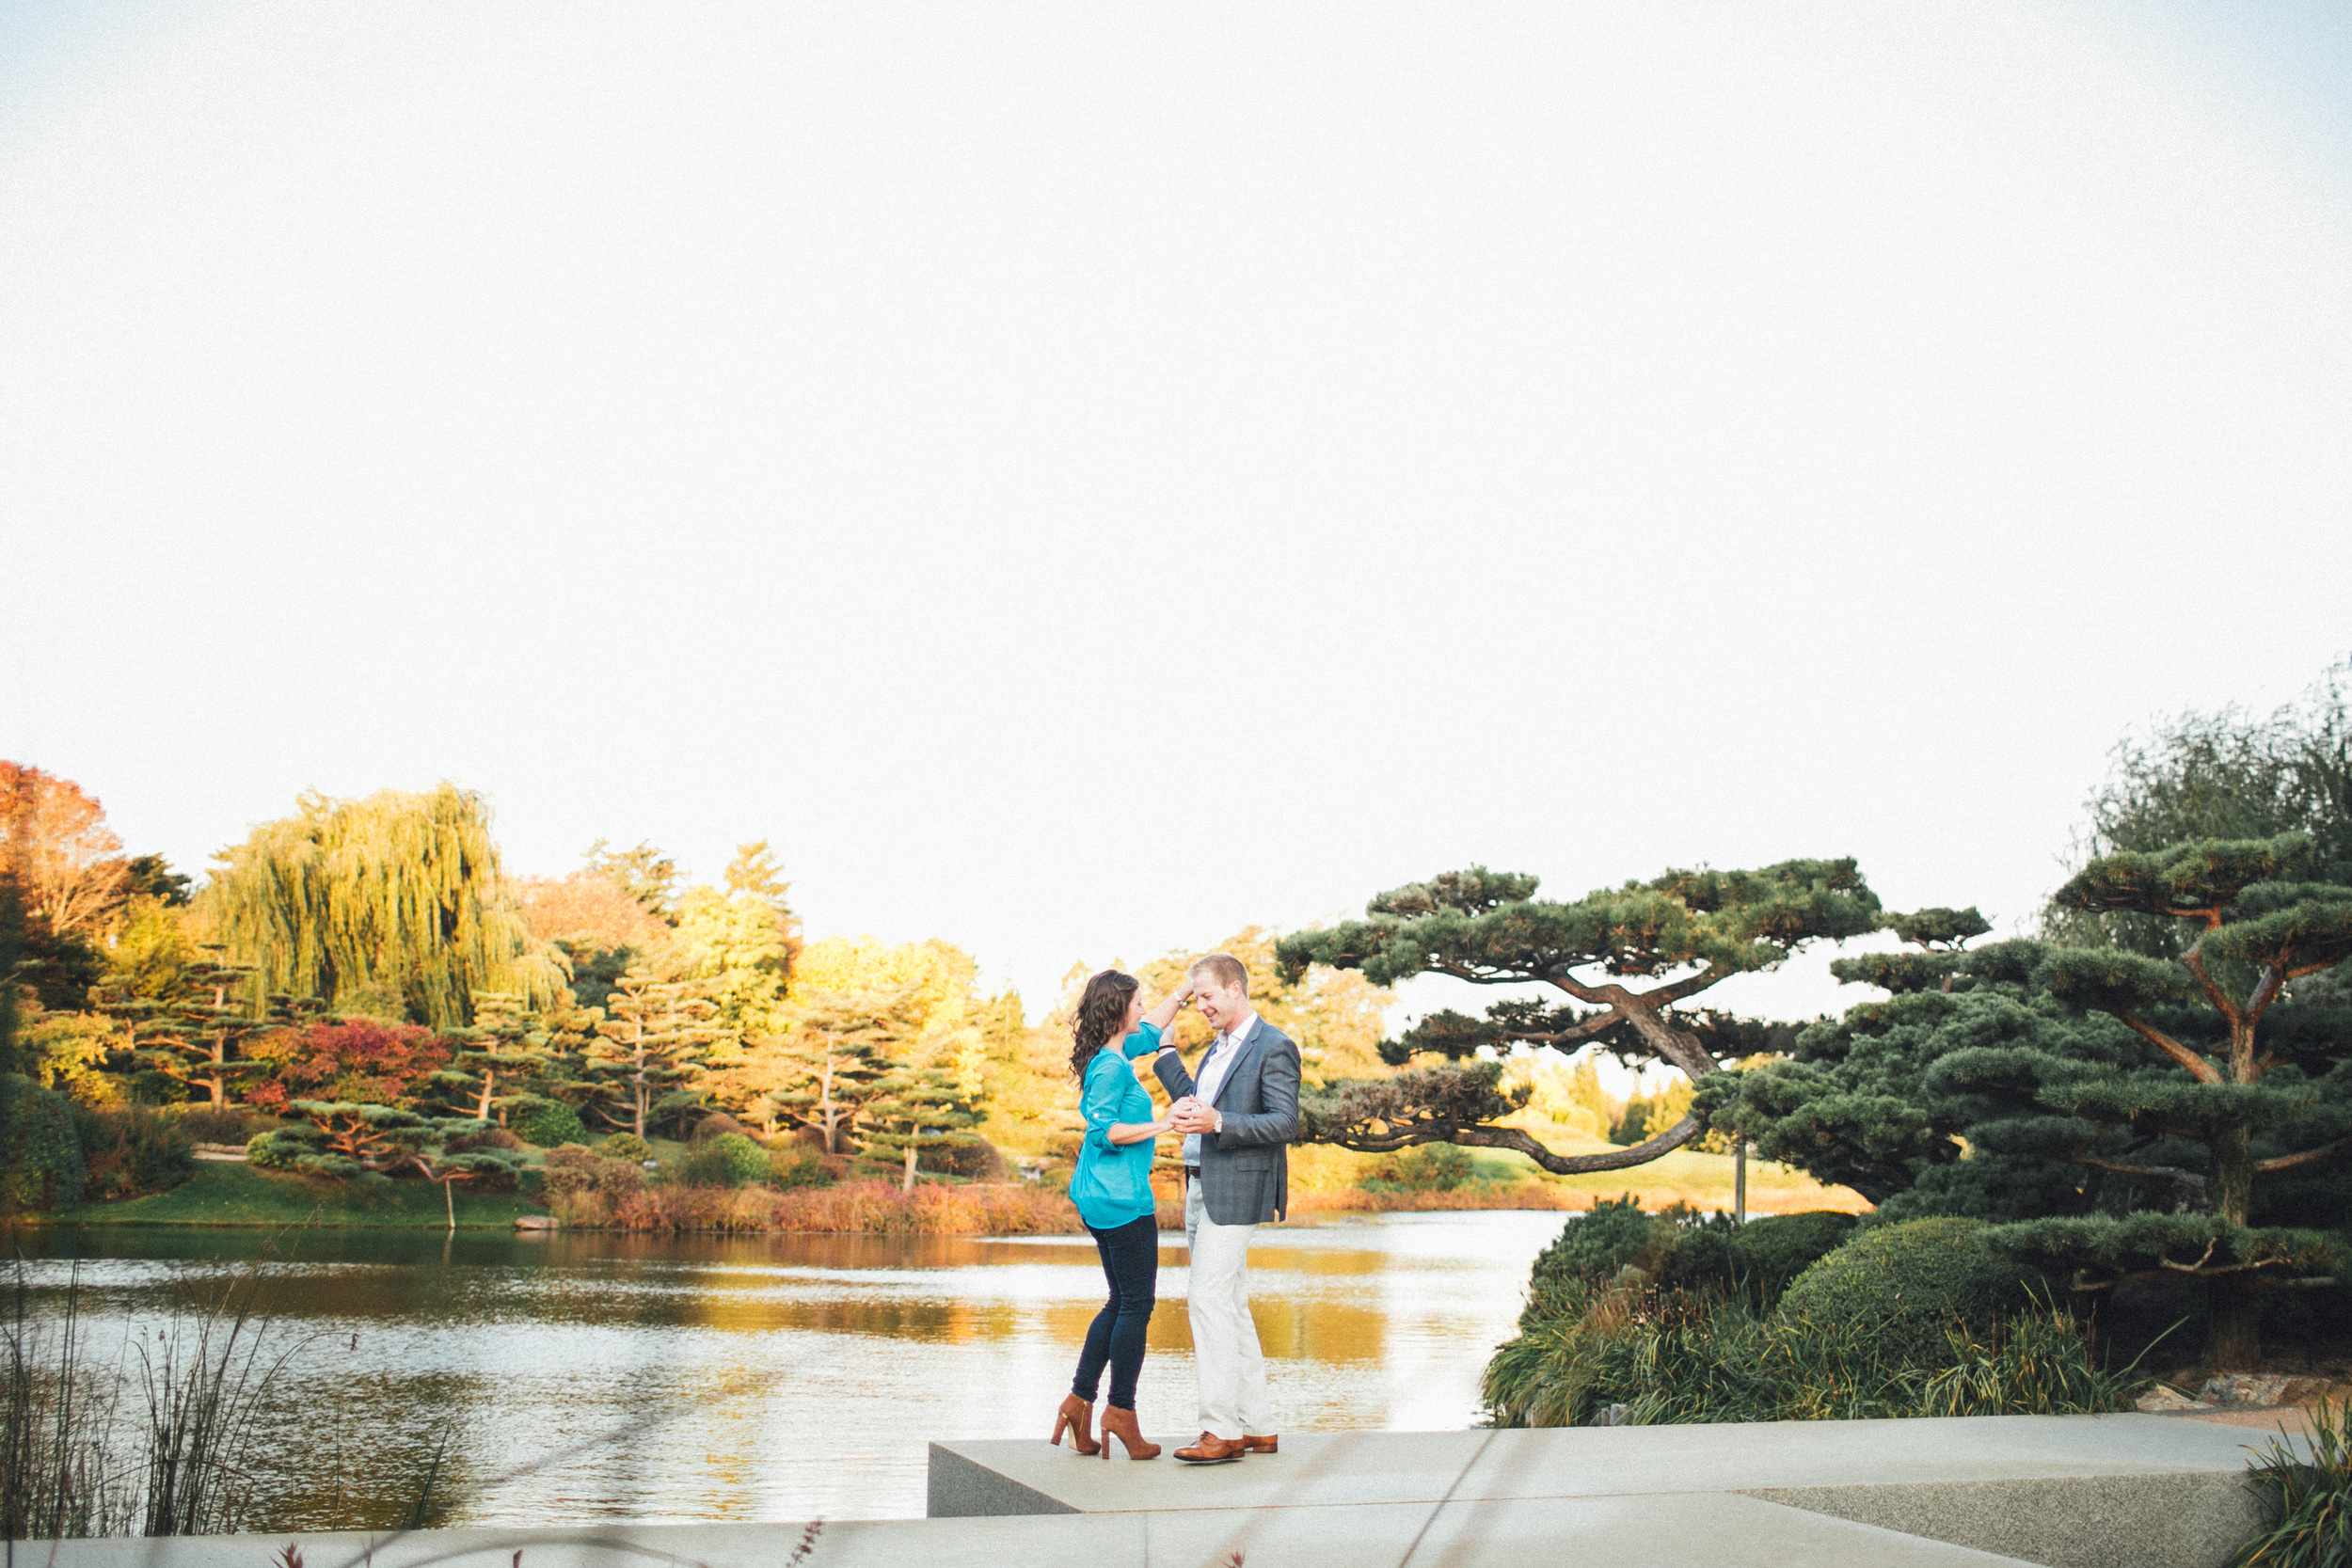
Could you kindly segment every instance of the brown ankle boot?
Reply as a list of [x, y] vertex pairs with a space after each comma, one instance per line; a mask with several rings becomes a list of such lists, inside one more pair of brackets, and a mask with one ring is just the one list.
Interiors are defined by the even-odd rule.
[[1076, 1453], [1084, 1456], [1095, 1455], [1100, 1446], [1092, 1432], [1092, 1404], [1073, 1393], [1065, 1396], [1057, 1411], [1050, 1442], [1058, 1447], [1065, 1429], [1070, 1430]]
[[1104, 1436], [1104, 1457], [1107, 1458], [1108, 1437], [1118, 1435], [1130, 1460], [1148, 1460], [1155, 1457], [1161, 1452], [1160, 1446], [1145, 1441], [1140, 1433], [1136, 1417], [1133, 1410], [1111, 1406], [1104, 1409], [1100, 1426]]

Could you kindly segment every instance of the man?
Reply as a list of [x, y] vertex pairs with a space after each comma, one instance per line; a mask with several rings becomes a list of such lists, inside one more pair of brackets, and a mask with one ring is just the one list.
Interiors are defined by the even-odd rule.
[[1287, 1209], [1287, 1144], [1297, 1135], [1300, 1056], [1295, 1044], [1249, 1007], [1246, 968], [1221, 952], [1201, 958], [1189, 968], [1196, 1007], [1216, 1035], [1194, 1077], [1172, 1047], [1162, 1050], [1153, 1069], [1174, 1101], [1171, 1124], [1183, 1135], [1189, 1272], [1187, 1305], [1195, 1354], [1202, 1433], [1195, 1445], [1176, 1449], [1176, 1458], [1195, 1463], [1228, 1462], [1250, 1452], [1274, 1453], [1278, 1440], [1268, 1402], [1263, 1356], [1249, 1306], [1247, 1256], [1257, 1225], [1283, 1217]]

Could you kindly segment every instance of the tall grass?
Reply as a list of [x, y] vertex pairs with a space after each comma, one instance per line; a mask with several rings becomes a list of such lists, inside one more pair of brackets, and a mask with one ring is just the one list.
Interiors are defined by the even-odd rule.
[[[248, 1492], [247, 1452], [258, 1437], [256, 1418], [269, 1386], [292, 1352], [269, 1354], [266, 1330], [253, 1317], [262, 1272], [252, 1267], [213, 1292], [197, 1312], [136, 1336], [127, 1347], [124, 1365], [91, 1365], [78, 1266], [69, 1279], [61, 1316], [47, 1322], [34, 1315], [26, 1272], [18, 1260], [9, 1314], [0, 1323], [7, 1363], [0, 1370], [0, 1525], [10, 1541], [129, 1534], [162, 1535], [223, 1533], [238, 1528]], [[144, 1398], [125, 1401], [134, 1386]]]
[[625, 1162], [604, 1162], [620, 1170], [601, 1171], [582, 1166], [580, 1179], [548, 1183], [549, 1211], [570, 1227], [643, 1231], [789, 1231], [879, 1234], [991, 1235], [1076, 1234], [1083, 1229], [1075, 1211], [1060, 1189], [1018, 1184], [922, 1184], [907, 1195], [895, 1183], [879, 1180], [788, 1189], [644, 1183]]
[[29, 1310], [30, 1289], [19, 1263], [9, 1313], [0, 1329], [6, 1347], [5, 1386], [0, 1386], [0, 1529], [8, 1541], [127, 1533], [136, 1504], [110, 1460], [106, 1435], [113, 1425], [117, 1382], [92, 1379], [81, 1368], [84, 1336], [78, 1273], [70, 1280], [61, 1321], [42, 1323]]
[[1629, 1291], [1584, 1279], [1555, 1285], [1515, 1339], [1500, 1348], [1486, 1370], [1482, 1391], [1495, 1425], [1556, 1426], [1585, 1424], [1605, 1408], [1622, 1404], [1628, 1424], [1871, 1418], [1945, 1415], [2066, 1414], [2127, 1408], [2125, 1377], [2094, 1368], [2071, 1316], [2054, 1307], [2020, 1314], [1978, 1334], [1955, 1320], [1947, 1325], [1943, 1352], [1927, 1364], [1892, 1359], [1853, 1323], [1785, 1321], [1760, 1312], [1744, 1292]]
[[243, 1456], [255, 1435], [255, 1422], [267, 1389], [296, 1346], [269, 1356], [265, 1328], [253, 1319], [263, 1275], [257, 1267], [231, 1278], [192, 1320], [183, 1318], [135, 1340], [145, 1394], [142, 1529], [149, 1536], [223, 1533], [236, 1528], [248, 1486]]
[[2279, 1436], [2252, 1464], [2250, 1479], [2264, 1497], [2271, 1516], [2271, 1526], [2231, 1558], [2231, 1568], [2334, 1568], [2352, 1561], [2352, 1438], [2348, 1438], [2345, 1403], [2322, 1402], [2310, 1412], [2312, 1429], [2307, 1450]]

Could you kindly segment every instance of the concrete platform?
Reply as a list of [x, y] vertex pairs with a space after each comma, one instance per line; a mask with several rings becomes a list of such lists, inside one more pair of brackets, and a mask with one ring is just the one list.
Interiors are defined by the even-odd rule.
[[[1488, 1561], [1490, 1538], [1597, 1548], [1621, 1515], [1650, 1519], [1637, 1561], [1667, 1561], [1658, 1524], [1733, 1510], [1746, 1522], [1707, 1549], [1718, 1564], [1780, 1561], [1761, 1543], [1840, 1519], [1911, 1541], [1910, 1550], [1953, 1547], [2058, 1568], [2217, 1568], [2260, 1523], [2259, 1504], [2246, 1484], [2248, 1429], [2156, 1416], [2125, 1415], [1286, 1436], [1281, 1453], [1218, 1466], [1089, 1461], [1036, 1441], [931, 1445], [930, 1513], [934, 1516], [1234, 1513], [1272, 1521], [1300, 1510], [1364, 1541], [1364, 1560], [1385, 1561], [1386, 1513], [1418, 1511], [1429, 1524], [1420, 1552], [1442, 1535], [1450, 1564]], [[1833, 1529], [1807, 1555], [1837, 1549]], [[1492, 1561], [1508, 1560], [1513, 1548], [1492, 1546]], [[1777, 1511], [1797, 1512], [1811, 1522], [1778, 1520]]]
[[[1404, 1504], [1274, 1510], [1199, 1510], [829, 1524], [805, 1568], [1221, 1568], [1239, 1552], [1249, 1568], [1463, 1568], [1554, 1560], [1565, 1551], [1616, 1564], [1686, 1568], [1996, 1568], [2016, 1560], [1736, 1496], [1700, 1494], [1677, 1497], [1541, 1499], [1443, 1511]], [[318, 1534], [300, 1538], [305, 1568], [512, 1568], [518, 1550], [521, 1568], [781, 1568], [800, 1533], [798, 1526], [771, 1524], [622, 1528], [600, 1530], [442, 1530], [392, 1538]], [[17, 1544], [13, 1568], [270, 1568], [283, 1540], [242, 1534], [223, 1537]]]
[[[2240, 1425], [2159, 1415], [1285, 1436], [1282, 1453], [1210, 1467], [1083, 1459], [1041, 1442], [936, 1443], [930, 1448], [930, 1519], [827, 1523], [805, 1568], [1231, 1568], [1237, 1554], [1247, 1568], [1509, 1568], [1566, 1560], [1678, 1568], [1960, 1568], [2025, 1563], [2058, 1568], [2217, 1568], [2259, 1522], [2242, 1447], [2269, 1434]], [[710, 1524], [299, 1536], [306, 1568], [782, 1568], [802, 1532], [801, 1524]], [[13, 1544], [7, 1568], [271, 1568], [284, 1537], [243, 1536]]]

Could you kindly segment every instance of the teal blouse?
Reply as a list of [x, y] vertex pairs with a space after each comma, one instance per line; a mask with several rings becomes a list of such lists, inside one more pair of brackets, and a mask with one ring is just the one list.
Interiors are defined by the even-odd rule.
[[1077, 1157], [1069, 1193], [1085, 1224], [1096, 1230], [1114, 1228], [1156, 1212], [1149, 1178], [1156, 1140], [1145, 1139], [1123, 1145], [1112, 1145], [1106, 1132], [1112, 1125], [1148, 1122], [1155, 1118], [1152, 1099], [1136, 1079], [1127, 1061], [1160, 1050], [1162, 1030], [1147, 1022], [1125, 1038], [1119, 1050], [1105, 1044], [1088, 1066], [1083, 1082], [1080, 1110], [1088, 1129]]

